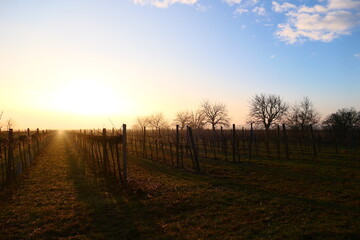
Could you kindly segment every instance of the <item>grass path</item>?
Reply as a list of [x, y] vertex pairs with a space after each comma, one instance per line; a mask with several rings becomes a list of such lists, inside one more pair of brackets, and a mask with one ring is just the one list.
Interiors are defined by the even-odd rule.
[[[30, 170], [28, 176], [24, 177], [14, 191], [5, 199], [0, 199], [0, 239], [136, 239], [147, 238], [146, 233], [149, 227], [153, 232], [158, 227], [151, 223], [151, 218], [146, 218], [148, 222], [143, 222], [143, 214], [141, 203], [122, 194], [114, 194], [100, 182], [92, 178], [85, 177], [80, 166], [79, 168], [76, 154], [65, 138], [59, 135], [50, 144], [38, 159], [36, 164]], [[135, 225], [141, 226], [136, 229]]]

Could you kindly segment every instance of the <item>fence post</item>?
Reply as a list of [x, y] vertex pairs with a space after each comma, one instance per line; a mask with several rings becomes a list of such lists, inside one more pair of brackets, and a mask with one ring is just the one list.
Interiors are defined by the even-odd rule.
[[8, 134], [9, 145], [8, 154], [8, 158], [6, 170], [6, 181], [8, 185], [14, 177], [15, 176], [14, 173], [15, 170], [14, 165], [13, 145], [13, 129], [9, 129]]
[[198, 154], [195, 142], [193, 136], [192, 132], [192, 128], [190, 127], [188, 127], [188, 130], [189, 134], [192, 147], [193, 151], [195, 166], [195, 170], [198, 172], [200, 172], [200, 167], [198, 158]]
[[37, 136], [36, 141], [37, 155], [39, 154], [40, 150], [39, 141], [40, 135], [39, 128], [37, 128], [36, 135]]
[[251, 123], [250, 133], [250, 137], [249, 150], [249, 162], [251, 161], [252, 153], [252, 146], [253, 132], [253, 123]]
[[221, 151], [224, 155], [225, 150], [224, 152], [224, 137], [223, 132], [223, 128], [221, 125], [220, 130], [220, 137], [221, 147]]
[[123, 173], [124, 183], [126, 186], [127, 181], [127, 177], [128, 173], [127, 168], [127, 137], [126, 124], [123, 124], [123, 137], [122, 141], [123, 145]]
[[147, 157], [146, 148], [146, 126], [144, 126], [143, 131], [143, 144], [142, 149], [143, 149], [142, 153], [143, 152], [142, 154], [145, 159]]
[[281, 126], [277, 125], [277, 152], [278, 160], [280, 160], [280, 127]]
[[213, 127], [212, 132], [212, 145], [213, 149], [214, 159], [217, 159], [216, 150], [216, 136], [215, 127]]
[[179, 166], [179, 125], [176, 125], [176, 164], [178, 168]]
[[[5, 186], [5, 176], [6, 160], [6, 156], [3, 155], [3, 152], [2, 145], [0, 142], [0, 157], [1, 173], [1, 190], [4, 190]], [[1, 133], [1, 127], [0, 129], [0, 135]]]
[[236, 133], [235, 124], [233, 124], [232, 135], [232, 157], [234, 162], [235, 160], [236, 150], [235, 146], [236, 142]]
[[[242, 127], [242, 145], [244, 154], [246, 154], [245, 145], [245, 129], [246, 128]], [[239, 152], [240, 154], [240, 151]]]
[[32, 161], [31, 152], [30, 136], [30, 130], [31, 129], [27, 128], [27, 136], [28, 140], [27, 138], [28, 146], [28, 161], [29, 165], [30, 165]]
[[285, 124], [282, 124], [283, 128], [283, 134], [285, 143], [286, 157], [288, 161], [289, 159], [289, 152], [288, 141], [287, 137]]
[[108, 157], [107, 148], [107, 144], [106, 137], [107, 135], [106, 128], [103, 128], [102, 137], [103, 135], [103, 164], [104, 162], [103, 169], [103, 170], [105, 174], [108, 170], [110, 173], [110, 166]]

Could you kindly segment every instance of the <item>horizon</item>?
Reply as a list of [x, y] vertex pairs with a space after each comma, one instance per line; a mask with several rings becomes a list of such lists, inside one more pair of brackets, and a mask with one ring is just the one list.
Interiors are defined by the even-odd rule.
[[353, 0], [299, 1], [203, 0], [150, 1], [145, 0], [107, 1], [75, 1], [47, 2], [37, 0], [33, 1], [4, 1], [0, 3], [0, 81], [1, 85], [0, 110], [4, 112], [0, 124], [9, 119], [15, 120], [14, 129], [57, 129], [112, 128], [109, 118], [117, 127], [125, 123], [131, 128], [137, 117], [162, 112], [171, 124], [177, 112], [187, 110], [196, 110], [204, 99], [225, 103], [229, 111], [230, 123], [239, 126], [245, 126], [251, 98], [260, 93], [280, 95], [288, 104], [293, 104], [308, 96], [323, 118], [341, 108], [353, 107], [360, 111], [360, 30], [360, 2]]

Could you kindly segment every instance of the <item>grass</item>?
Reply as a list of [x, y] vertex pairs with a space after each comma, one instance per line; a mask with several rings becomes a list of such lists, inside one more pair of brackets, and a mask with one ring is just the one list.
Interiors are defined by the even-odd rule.
[[[207, 160], [204, 164], [208, 170], [201, 175], [184, 172], [175, 173], [172, 169], [157, 165], [142, 159], [133, 159], [134, 163], [144, 169], [151, 169], [150, 171], [133, 173], [134, 177], [148, 179], [143, 175], [150, 175], [155, 179], [153, 185], [160, 185], [155, 192], [150, 190], [150, 195], [146, 199], [147, 205], [163, 206], [167, 221], [163, 224], [176, 236], [180, 232], [185, 238], [194, 239], [214, 239], [251, 238], [266, 239], [270, 238], [279, 239], [289, 238], [293, 239], [314, 238], [324, 238], [355, 239], [359, 237], [360, 228], [355, 222], [359, 222], [359, 178], [355, 178], [357, 169], [349, 170], [349, 176], [339, 176], [333, 171], [325, 171], [332, 168], [324, 166], [325, 170], [319, 167], [315, 168], [310, 163], [280, 162], [261, 161], [248, 164], [242, 164]], [[168, 214], [170, 209], [173, 214]]]
[[134, 156], [129, 156], [129, 181], [127, 190], [115, 185], [112, 180], [93, 176], [86, 171], [82, 162], [69, 141], [59, 135], [38, 159], [37, 164], [30, 169], [29, 173], [7, 197], [1, 199], [0, 220], [0, 239], [360, 239], [360, 160], [358, 156], [320, 156], [316, 159], [293, 160], [255, 159], [250, 162], [235, 162], [207, 159], [200, 159], [204, 170], [198, 175], [191, 171], [176, 169], [162, 163]]

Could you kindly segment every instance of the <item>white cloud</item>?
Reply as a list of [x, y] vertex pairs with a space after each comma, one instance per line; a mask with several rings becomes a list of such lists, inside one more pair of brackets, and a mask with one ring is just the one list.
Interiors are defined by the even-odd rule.
[[240, 7], [236, 9], [234, 13], [240, 15], [244, 13], [250, 12], [249, 11], [249, 10], [245, 8]]
[[251, 11], [253, 12], [261, 16], [267, 15], [266, 14], [266, 9], [263, 7], [256, 7]]
[[286, 23], [278, 24], [278, 29], [275, 34], [281, 40], [289, 44], [293, 44], [299, 42], [304, 42], [309, 40], [314, 41], [318, 41], [329, 42], [343, 35], [350, 35], [354, 27], [360, 24], [360, 15], [357, 9], [360, 8], [360, 1], [344, 0], [329, 0], [325, 6], [320, 5], [316, 5], [312, 7], [304, 6], [297, 7], [297, 8], [286, 13], [288, 20]]
[[196, 9], [199, 11], [204, 12], [208, 11], [213, 7], [209, 6], [208, 6], [200, 4], [196, 4]]
[[[272, 10], [276, 13], [283, 13], [286, 17], [286, 21], [277, 25], [275, 36], [288, 44], [301, 43], [307, 41], [319, 41], [328, 42], [345, 35], [350, 35], [355, 28], [360, 25], [360, 0], [317, 0], [315, 5], [304, 5], [304, 0], [298, 1], [282, 0], [271, 0]], [[234, 14], [239, 15], [246, 13], [252, 13], [261, 16], [269, 16], [268, 21], [272, 20], [270, 13], [264, 8], [265, 0], [219, 0], [230, 6], [235, 6]], [[144, 5], [149, 4], [161, 8], [166, 8], [174, 4], [183, 4], [195, 6], [198, 11], [206, 11], [210, 8], [199, 4], [199, 0], [132, 0], [135, 4]], [[261, 22], [258, 18], [256, 22]]]
[[228, 5], [232, 6], [236, 4], [239, 4], [243, 1], [241, 0], [224, 0]]
[[284, 12], [289, 10], [292, 9], [296, 8], [297, 7], [293, 4], [286, 2], [282, 4], [279, 3], [275, 1], [272, 2], [273, 8], [273, 10], [276, 12]]
[[312, 7], [302, 6], [298, 8], [298, 12], [303, 13], [324, 13], [328, 11], [328, 8], [324, 6], [320, 5], [316, 5]]
[[199, 1], [197, 0], [131, 0], [136, 4], [143, 5], [150, 4], [159, 8], [166, 8], [173, 4], [177, 3], [189, 5], [193, 5], [197, 3]]
[[355, 52], [354, 57], [360, 59], [360, 53], [356, 53]]
[[270, 58], [274, 59], [275, 57], [276, 59], [276, 55], [271, 55]]
[[144, 5], [148, 3], [150, 1], [146, 0], [132, 0], [133, 2], [134, 3], [140, 5]]
[[332, 9], [360, 9], [360, 1], [356, 0], [329, 0], [329, 8]]

